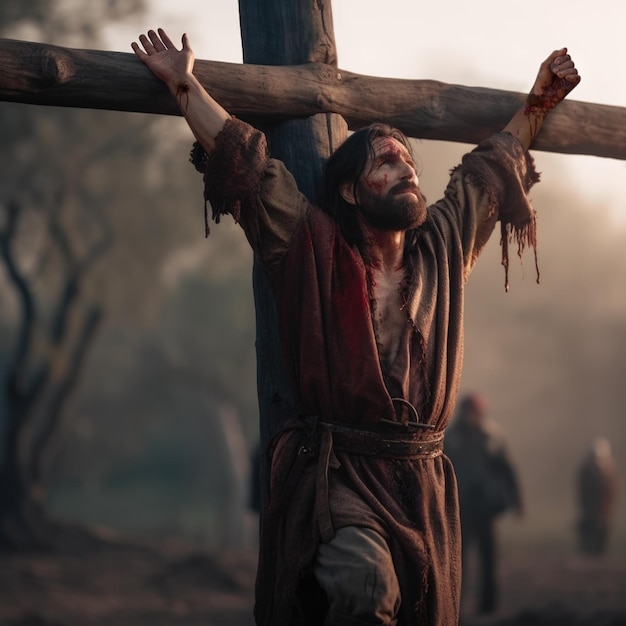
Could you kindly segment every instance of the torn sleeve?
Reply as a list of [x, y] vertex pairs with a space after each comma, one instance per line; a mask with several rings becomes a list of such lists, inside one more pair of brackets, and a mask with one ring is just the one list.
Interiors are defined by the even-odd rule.
[[196, 141], [193, 147], [190, 160], [203, 175], [205, 208], [205, 233], [209, 235], [208, 212], [210, 205], [213, 219], [218, 224], [222, 215], [230, 214], [242, 228], [258, 260], [268, 268], [275, 266], [289, 248], [295, 232], [310, 207], [310, 203], [299, 190], [294, 178], [281, 161], [270, 158], [265, 134], [237, 118], [230, 118], [215, 139], [215, 147], [208, 155]]
[[198, 141], [194, 143], [191, 153], [190, 160], [198, 171], [203, 174], [205, 209], [205, 232], [209, 235], [208, 214], [208, 204], [212, 209], [212, 218], [217, 224], [223, 214], [231, 214], [236, 222], [240, 222], [242, 205], [253, 200], [260, 190], [263, 172], [269, 158], [265, 135], [251, 126], [235, 118], [229, 118], [215, 140], [215, 148], [208, 155]]
[[503, 132], [493, 135], [479, 144], [474, 150], [464, 156], [461, 165], [458, 169], [475, 190], [466, 194], [479, 194], [480, 200], [477, 204], [472, 240], [474, 247], [471, 252], [473, 262], [491, 234], [496, 221], [500, 220], [502, 256], [502, 261], [505, 271], [505, 286], [508, 290], [509, 243], [517, 243], [517, 254], [521, 258], [523, 251], [529, 247], [533, 249], [538, 281], [539, 273], [537, 258], [536, 212], [529, 199], [528, 192], [540, 177], [536, 170], [532, 156], [513, 135], [507, 132]]

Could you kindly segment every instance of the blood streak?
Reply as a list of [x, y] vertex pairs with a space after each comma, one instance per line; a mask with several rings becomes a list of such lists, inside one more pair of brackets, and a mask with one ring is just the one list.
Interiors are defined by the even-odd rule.
[[382, 179], [373, 180], [367, 176], [364, 180], [365, 186], [369, 188], [373, 193], [382, 194], [387, 186], [389, 178], [387, 174], [384, 174]]
[[389, 174], [385, 172], [381, 174], [380, 169], [387, 161], [393, 164], [400, 160], [412, 161], [405, 148], [392, 138], [380, 138], [374, 142], [375, 157], [368, 173], [364, 178], [364, 184], [374, 193], [382, 194], [385, 190], [389, 183]]

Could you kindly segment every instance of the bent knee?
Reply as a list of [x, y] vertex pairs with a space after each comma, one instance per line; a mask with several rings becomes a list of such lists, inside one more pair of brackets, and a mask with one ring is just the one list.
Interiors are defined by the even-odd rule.
[[387, 542], [376, 532], [370, 529], [351, 526], [339, 529], [330, 543], [319, 545], [314, 571], [319, 582], [326, 593], [329, 604], [329, 624], [339, 623], [338, 618], [333, 621], [332, 616], [341, 616], [345, 623], [349, 619], [371, 624], [395, 625], [401, 598], [398, 581]]

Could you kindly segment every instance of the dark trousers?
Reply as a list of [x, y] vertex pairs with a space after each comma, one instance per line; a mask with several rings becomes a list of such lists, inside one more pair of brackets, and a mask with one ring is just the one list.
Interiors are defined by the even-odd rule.
[[495, 518], [468, 518], [461, 515], [462, 540], [463, 578], [462, 589], [467, 587], [467, 578], [469, 574], [467, 566], [469, 550], [475, 550], [478, 564], [478, 596], [477, 609], [479, 613], [489, 613], [496, 609], [498, 598], [498, 591], [496, 570], [497, 566], [497, 552], [495, 526]]

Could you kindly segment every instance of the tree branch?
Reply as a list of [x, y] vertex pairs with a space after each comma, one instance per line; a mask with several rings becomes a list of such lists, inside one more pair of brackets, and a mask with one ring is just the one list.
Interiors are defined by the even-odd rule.
[[10, 199], [5, 207], [6, 214], [4, 227], [0, 231], [0, 256], [4, 261], [8, 276], [18, 295], [21, 311], [19, 326], [16, 339], [14, 352], [5, 376], [6, 393], [10, 402], [17, 402], [18, 398], [24, 403], [32, 395], [26, 389], [25, 365], [31, 348], [36, 317], [36, 306], [33, 294], [29, 284], [19, 268], [12, 249], [12, 244], [15, 237], [21, 208], [16, 200]]
[[102, 318], [101, 308], [97, 305], [92, 305], [84, 314], [81, 320], [79, 332], [67, 357], [66, 369], [54, 383], [50, 392], [45, 412], [42, 412], [41, 421], [34, 430], [30, 452], [27, 456], [27, 464], [26, 473], [30, 481], [36, 485], [40, 484], [43, 479], [45, 459], [45, 452], [53, 436], [58, 430], [59, 424], [63, 414], [63, 409], [71, 393], [75, 388], [88, 352], [90, 348]]

